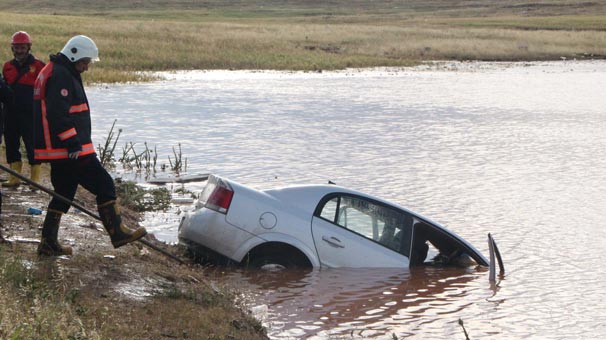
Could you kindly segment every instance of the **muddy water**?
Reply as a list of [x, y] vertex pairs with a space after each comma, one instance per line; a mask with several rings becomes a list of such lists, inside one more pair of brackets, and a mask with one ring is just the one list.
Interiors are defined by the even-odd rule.
[[[482, 298], [475, 293], [486, 287], [472, 287], [472, 281], [485, 277], [486, 272], [447, 268], [423, 268], [410, 271], [387, 269], [326, 269], [307, 272], [271, 273], [251, 273], [233, 272], [227, 275], [229, 279], [245, 284], [251, 292], [246, 298], [255, 302], [252, 311], [257, 318], [264, 321], [271, 331], [272, 338], [283, 339], [387, 338], [395, 334], [402, 338], [416, 335], [420, 338], [455, 339], [464, 333], [457, 322], [456, 315], [461, 308], [474, 309], [481, 314], [483, 308], [489, 309], [495, 304], [487, 303], [483, 306], [473, 306], [472, 299]], [[465, 320], [465, 328], [474, 328], [476, 323], [472, 320]]]
[[[191, 173], [211, 171], [260, 189], [287, 184], [331, 181], [395, 201], [444, 224], [487, 254], [486, 233], [491, 232], [498, 242], [507, 267], [507, 276], [495, 286], [489, 284], [486, 271], [471, 269], [465, 270], [423, 269], [411, 271], [334, 269], [276, 275], [231, 271], [223, 274], [241, 289], [244, 301], [266, 325], [272, 339], [391, 339], [393, 335], [414, 339], [465, 339], [459, 320], [463, 320], [470, 338], [537, 339], [606, 338], [606, 310], [601, 302], [606, 300], [604, 258], [606, 246], [606, 219], [604, 215], [606, 184], [606, 96], [606, 62], [563, 62], [526, 64], [450, 63], [412, 69], [349, 71], [329, 73], [209, 72], [167, 74], [167, 81], [134, 85], [102, 86], [89, 88], [97, 144], [101, 142], [116, 117], [124, 140], [158, 146], [159, 161], [172, 154], [171, 147], [180, 143]], [[175, 241], [178, 212], [190, 208], [182, 205], [170, 213], [149, 218], [146, 225], [167, 241]], [[200, 185], [188, 185], [189, 190], [199, 190]]]

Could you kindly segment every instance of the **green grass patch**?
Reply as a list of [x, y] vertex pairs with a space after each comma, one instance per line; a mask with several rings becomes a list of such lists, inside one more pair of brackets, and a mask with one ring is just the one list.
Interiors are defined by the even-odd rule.
[[78, 310], [72, 303], [78, 291], [66, 287], [56, 286], [53, 282], [52, 269], [45, 267], [41, 270], [36, 260], [18, 255], [13, 256], [0, 248], [0, 284], [2, 288], [0, 292], [0, 338], [5, 339], [100, 339], [97, 333], [84, 330], [82, 322], [78, 314]]
[[171, 195], [168, 189], [164, 187], [149, 189], [143, 188], [132, 181], [116, 181], [116, 189], [117, 193], [120, 198], [120, 203], [138, 212], [151, 211], [166, 211], [170, 205], [171, 199]]

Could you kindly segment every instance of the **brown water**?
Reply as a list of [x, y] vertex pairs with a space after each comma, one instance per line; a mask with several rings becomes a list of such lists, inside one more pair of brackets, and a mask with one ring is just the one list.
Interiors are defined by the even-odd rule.
[[[293, 183], [324, 183], [328, 180], [397, 202], [444, 224], [487, 254], [486, 233], [491, 232], [498, 242], [508, 273], [496, 286], [489, 284], [486, 270], [431, 268], [408, 271], [334, 269], [284, 274], [228, 272], [224, 276], [241, 291], [244, 303], [265, 323], [271, 339], [389, 339], [393, 337], [416, 339], [466, 339], [457, 320], [462, 319], [471, 339], [606, 339], [606, 301], [604, 258], [606, 246], [606, 219], [604, 215], [606, 184], [606, 61], [508, 64], [488, 63], [450, 63], [412, 69], [351, 71], [328, 73], [235, 72], [223, 71], [173, 74], [164, 82], [91, 88], [89, 92], [95, 125], [96, 144], [101, 142], [116, 117], [124, 140], [158, 146], [159, 160], [173, 154], [171, 147], [180, 143], [191, 173], [211, 171], [259, 189]], [[180, 212], [192, 208], [188, 205], [175, 207], [171, 212], [147, 217], [146, 226], [166, 241], [174, 241]], [[202, 185], [188, 184], [190, 190], [199, 190]]]
[[[487, 274], [483, 271], [448, 268], [418, 268], [410, 271], [387, 269], [327, 269], [305, 272], [269, 273], [232, 271], [227, 274], [227, 280], [247, 287], [244, 300], [253, 304], [252, 311], [255, 316], [266, 323], [271, 330], [273, 338], [287, 339], [310, 338], [352, 338], [379, 338], [383, 335], [397, 334], [401, 338], [422, 334], [421, 338], [456, 338], [464, 333], [458, 323], [457, 316], [461, 309], [475, 309], [477, 320], [464, 320], [466, 328], [471, 329], [479, 326], [484, 332], [487, 328], [479, 322], [482, 314], [492, 309], [500, 301], [489, 298], [497, 292], [499, 288], [487, 284], [470, 286], [471, 282]], [[485, 294], [488, 299], [472, 307], [469, 300], [478, 298]]]

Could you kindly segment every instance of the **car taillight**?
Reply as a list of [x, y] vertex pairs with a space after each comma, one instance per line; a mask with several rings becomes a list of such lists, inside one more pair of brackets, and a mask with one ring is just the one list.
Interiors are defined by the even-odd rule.
[[217, 181], [219, 182], [215, 184], [214, 189], [206, 201], [205, 207], [216, 211], [222, 213], [226, 214], [228, 210], [232, 200], [233, 196], [233, 191], [230, 186], [226, 183], [222, 181]]

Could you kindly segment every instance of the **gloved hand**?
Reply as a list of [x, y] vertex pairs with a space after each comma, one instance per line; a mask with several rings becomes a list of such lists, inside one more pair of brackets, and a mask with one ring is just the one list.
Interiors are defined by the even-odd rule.
[[68, 157], [71, 159], [77, 159], [79, 156], [80, 151], [76, 151], [74, 152], [68, 153]]
[[78, 158], [81, 151], [82, 151], [82, 147], [80, 142], [76, 136], [70, 138], [65, 141], [67, 145], [68, 157], [71, 159], [76, 159]]

